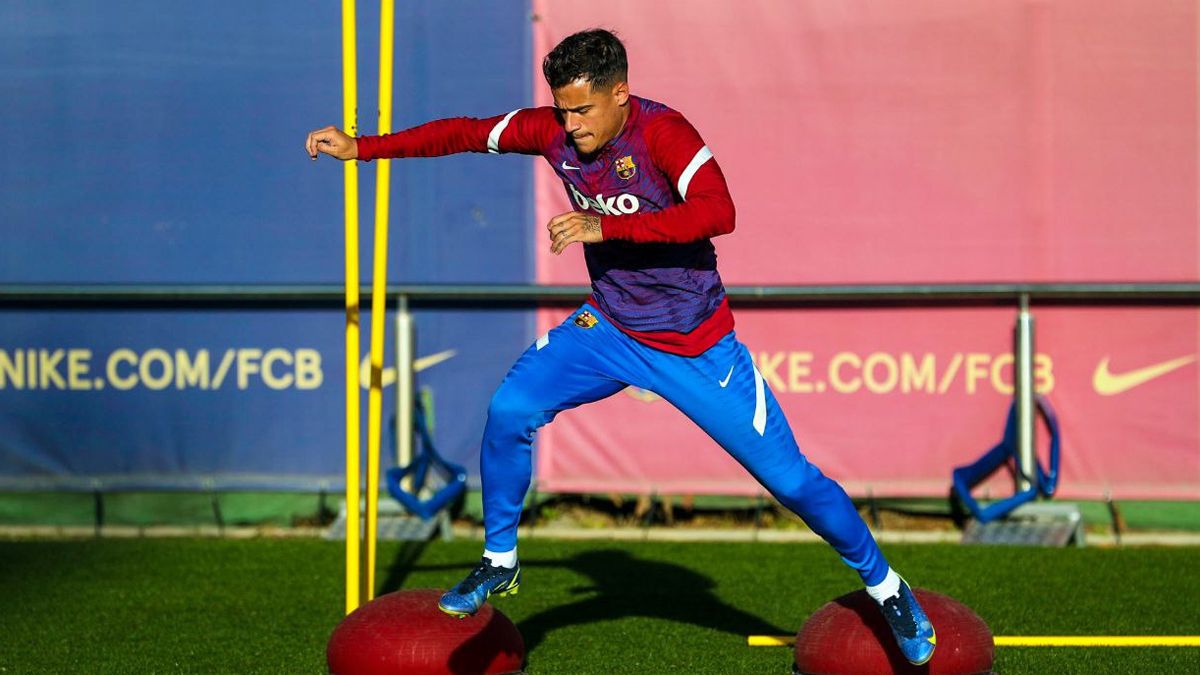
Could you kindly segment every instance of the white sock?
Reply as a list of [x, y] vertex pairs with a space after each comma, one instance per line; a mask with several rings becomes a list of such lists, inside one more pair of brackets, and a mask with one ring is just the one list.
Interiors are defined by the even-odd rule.
[[483, 555], [484, 557], [489, 559], [492, 565], [507, 568], [512, 568], [516, 566], [517, 562], [517, 551], [515, 547], [511, 550], [506, 552], [495, 552], [485, 549]]
[[866, 590], [871, 597], [878, 603], [882, 604], [886, 599], [896, 596], [899, 592], [900, 578], [898, 574], [889, 567], [887, 574], [882, 582], [873, 586], [866, 586]]

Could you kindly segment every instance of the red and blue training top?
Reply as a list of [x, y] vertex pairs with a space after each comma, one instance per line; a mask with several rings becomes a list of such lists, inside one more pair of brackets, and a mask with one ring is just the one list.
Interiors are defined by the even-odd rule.
[[629, 116], [620, 133], [593, 155], [579, 155], [552, 107], [522, 109], [488, 119], [458, 118], [439, 120], [389, 135], [358, 138], [359, 159], [442, 156], [461, 152], [518, 153], [544, 156], [561, 179], [576, 210], [600, 214], [603, 242], [583, 245], [593, 290], [590, 301], [623, 331], [644, 344], [672, 353], [693, 357], [705, 351], [733, 329], [733, 319], [716, 266], [716, 253], [709, 238], [734, 231], [736, 212], [723, 175], [712, 154], [692, 125], [679, 113], [659, 103], [631, 95]]

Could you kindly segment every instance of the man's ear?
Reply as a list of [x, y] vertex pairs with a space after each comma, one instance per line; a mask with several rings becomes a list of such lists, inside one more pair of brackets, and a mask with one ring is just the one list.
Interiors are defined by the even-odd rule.
[[629, 96], [629, 88], [628, 83], [624, 81], [620, 81], [613, 86], [612, 93], [618, 105], [623, 106], [628, 102]]

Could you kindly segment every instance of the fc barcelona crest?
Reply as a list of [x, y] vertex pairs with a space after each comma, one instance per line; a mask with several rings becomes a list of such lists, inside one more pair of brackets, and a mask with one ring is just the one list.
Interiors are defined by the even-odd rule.
[[585, 310], [578, 314], [574, 319], [574, 324], [582, 328], [589, 329], [596, 325], [598, 321], [595, 316], [588, 311]]
[[617, 176], [623, 180], [629, 180], [636, 174], [637, 168], [631, 155], [617, 159], [614, 166]]

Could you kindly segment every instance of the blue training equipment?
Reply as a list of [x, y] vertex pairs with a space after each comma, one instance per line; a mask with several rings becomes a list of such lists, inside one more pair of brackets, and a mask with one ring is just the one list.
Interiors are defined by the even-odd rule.
[[[466, 468], [442, 458], [436, 450], [429, 432], [423, 408], [418, 399], [414, 416], [416, 429], [420, 443], [420, 450], [408, 466], [391, 468], [386, 473], [387, 491], [409, 512], [427, 521], [465, 492], [467, 476]], [[423, 500], [420, 495], [430, 478], [431, 469], [440, 476], [444, 484]], [[412, 492], [405, 490], [401, 482], [408, 476], [412, 477]]]
[[1035, 460], [1035, 476], [1025, 476], [1031, 487], [983, 508], [971, 495], [970, 490], [984, 480], [1003, 464], [1012, 460], [1014, 473], [1021, 471], [1016, 461], [1017, 447], [1017, 419], [1015, 402], [1010, 409], [1003, 440], [974, 463], [955, 468], [953, 472], [953, 490], [978, 522], [985, 523], [1005, 516], [1021, 505], [1033, 500], [1040, 494], [1047, 497], [1052, 496], [1057, 486], [1059, 474], [1061, 441], [1059, 427], [1055, 413], [1045, 397], [1038, 394], [1035, 398], [1036, 409], [1046, 424], [1050, 434], [1049, 470], [1044, 470], [1040, 461]]

